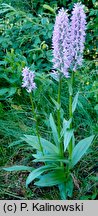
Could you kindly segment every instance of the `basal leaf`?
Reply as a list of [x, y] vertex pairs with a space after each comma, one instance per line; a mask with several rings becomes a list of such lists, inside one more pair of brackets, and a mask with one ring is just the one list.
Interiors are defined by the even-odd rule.
[[33, 154], [33, 157], [37, 158], [32, 161], [37, 162], [53, 162], [51, 163], [55, 162], [53, 163], [58, 162], [68, 163], [68, 159], [67, 161], [65, 158], [55, 154], [56, 155], [51, 154], [51, 155], [42, 156], [35, 154]]
[[4, 168], [3, 169], [3, 170], [8, 171], [31, 171], [35, 168], [27, 166], [23, 166], [19, 165], [21, 166], [15, 166]]
[[[35, 149], [39, 150], [40, 152], [40, 147], [39, 143], [38, 138], [37, 136], [29, 135], [24, 135], [24, 137], [22, 137], [22, 141], [23, 140], [26, 142]], [[41, 145], [42, 143], [43, 150], [50, 152], [48, 153], [54, 153], [52, 152], [58, 153], [59, 151], [59, 149], [53, 144], [45, 139], [41, 137], [40, 136]]]
[[26, 183], [26, 187], [36, 178], [38, 177], [43, 173], [50, 170], [54, 169], [54, 166], [52, 165], [45, 165], [47, 166], [43, 166], [39, 168], [38, 168], [31, 172], [27, 178]]
[[41, 187], [45, 187], [57, 185], [62, 183], [66, 181], [65, 174], [63, 170], [64, 169], [60, 169], [53, 171], [48, 174], [46, 174], [42, 176], [40, 176], [40, 180], [34, 183], [34, 185], [40, 186]]
[[72, 168], [74, 166], [79, 162], [83, 155], [84, 155], [91, 144], [94, 138], [94, 135], [91, 136], [86, 138], [82, 140], [74, 147], [72, 155]]
[[71, 197], [72, 197], [73, 191], [73, 180], [71, 176], [70, 175], [67, 179], [67, 181], [59, 185], [59, 189], [62, 200], [66, 200], [68, 196]]

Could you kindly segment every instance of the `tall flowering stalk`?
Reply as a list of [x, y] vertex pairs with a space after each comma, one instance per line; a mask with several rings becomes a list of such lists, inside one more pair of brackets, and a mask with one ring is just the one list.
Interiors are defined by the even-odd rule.
[[[73, 118], [72, 107], [72, 101], [73, 89], [74, 77], [74, 73], [78, 68], [78, 67], [82, 65], [83, 57], [84, 44], [85, 40], [86, 20], [86, 16], [84, 12], [84, 6], [80, 3], [76, 3], [78, 4], [75, 4], [73, 9], [71, 18], [69, 19], [68, 13], [63, 8], [59, 11], [55, 22], [52, 40], [53, 50], [53, 68], [60, 72], [61, 73], [67, 78], [69, 78], [70, 76], [69, 86], [69, 118]], [[61, 76], [59, 73], [59, 81], [58, 98], [58, 102], [60, 106], [61, 82]], [[73, 146], [72, 142], [72, 138], [69, 145], [69, 155], [71, 159]], [[60, 135], [60, 108], [58, 111], [58, 131]], [[71, 121], [70, 128], [71, 130], [72, 128], [72, 123]], [[71, 71], [71, 77], [69, 72], [69, 71]]]
[[35, 77], [34, 71], [29, 71], [31, 70], [27, 67], [25, 67], [24, 69], [23, 67], [22, 74], [23, 79], [22, 82], [22, 87], [25, 88], [26, 88], [26, 89], [29, 94], [31, 104], [32, 108], [32, 110], [36, 124], [36, 131], [38, 138], [40, 149], [42, 153], [43, 154], [44, 154], [43, 152], [43, 148], [41, 144], [39, 130], [38, 125], [37, 118], [34, 105], [32, 98], [32, 92], [35, 88], [36, 90], [36, 85], [34, 81], [34, 77]]
[[[71, 18], [70, 27], [70, 48], [71, 62], [71, 66], [72, 72], [70, 84], [69, 89], [69, 117], [72, 118], [73, 118], [72, 103], [73, 90], [74, 78], [74, 73], [82, 64], [83, 60], [83, 56], [84, 46], [85, 38], [86, 32], [85, 34], [86, 26], [86, 16], [84, 10], [84, 5], [80, 4], [82, 3], [78, 3], [76, 4], [75, 4], [73, 9]], [[69, 144], [69, 154], [70, 158], [72, 158], [72, 154], [73, 148], [72, 137]], [[71, 130], [72, 128], [72, 123], [71, 121], [70, 128]]]
[[61, 127], [60, 118], [60, 114], [61, 98], [60, 99], [61, 93], [61, 80], [62, 80], [60, 72], [67, 78], [68, 78], [68, 69], [70, 64], [69, 47], [69, 32], [70, 34], [69, 28], [69, 24], [68, 15], [66, 11], [62, 8], [59, 12], [56, 18], [55, 24], [54, 27], [52, 42], [53, 50], [53, 65], [54, 69], [58, 70], [59, 72], [59, 80], [58, 95], [58, 99], [59, 109], [57, 110], [58, 126], [59, 144], [60, 152], [62, 156], [63, 152], [63, 148], [60, 139], [60, 133]]

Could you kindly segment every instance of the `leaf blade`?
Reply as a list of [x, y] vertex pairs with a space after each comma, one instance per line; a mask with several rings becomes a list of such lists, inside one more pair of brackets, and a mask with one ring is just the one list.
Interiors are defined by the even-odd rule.
[[73, 135], [73, 131], [74, 131], [72, 128], [71, 130], [67, 130], [64, 136], [64, 152], [65, 152], [68, 146], [71, 139]]
[[27, 188], [29, 184], [36, 178], [43, 173], [43, 172], [48, 171], [54, 168], [54, 166], [52, 165], [45, 165], [47, 166], [43, 166], [39, 168], [38, 168], [31, 172], [27, 178], [26, 182], [26, 186]]
[[78, 102], [79, 93], [78, 91], [74, 98], [72, 105], [72, 112], [73, 114], [75, 110]]
[[[40, 152], [40, 148], [38, 138], [37, 136], [29, 135], [24, 135], [24, 137], [20, 138], [26, 142], [35, 149], [39, 150]], [[41, 137], [40, 138], [40, 139], [42, 146], [44, 150], [50, 152], [48, 153], [53, 153], [54, 152], [58, 154], [59, 150], [56, 146], [49, 141]]]
[[74, 167], [85, 153], [86, 153], [87, 150], [91, 144], [94, 138], [94, 135], [91, 136], [86, 138], [80, 141], [79, 142], [79, 143], [74, 147], [72, 155], [72, 167]]
[[64, 158], [58, 155], [52, 155], [42, 156], [38, 156], [33, 154], [33, 156], [37, 159], [32, 160], [35, 162], [57, 162], [57, 161], [61, 162], [68, 163], [68, 162], [69, 161]]
[[64, 174], [63, 170], [60, 169], [53, 171], [40, 177], [40, 178], [41, 179], [33, 184], [41, 187], [45, 187], [57, 185], [62, 183], [65, 182], [66, 178], [65, 180], [65, 172]]
[[53, 118], [52, 114], [50, 114], [50, 119], [49, 117], [50, 123], [50, 124], [52, 131], [55, 144], [58, 146], [58, 142], [59, 144], [58, 139], [58, 134], [56, 126]]
[[35, 168], [27, 166], [20, 166], [16, 165], [18, 166], [6, 167], [8, 168], [3, 168], [3, 170], [8, 171], [31, 171]]

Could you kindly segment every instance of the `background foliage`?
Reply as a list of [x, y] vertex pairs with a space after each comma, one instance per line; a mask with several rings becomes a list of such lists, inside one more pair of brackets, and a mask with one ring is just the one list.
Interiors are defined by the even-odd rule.
[[[35, 131], [35, 129], [30, 106], [30, 102], [27, 93], [21, 87], [21, 74], [22, 68], [26, 65], [37, 73], [36, 82], [38, 87], [35, 94], [34, 100], [37, 105], [37, 111], [41, 133], [44, 138], [46, 135], [46, 129], [51, 140], [51, 134], [48, 121], [49, 113], [51, 112], [55, 115], [53, 96], [56, 101], [57, 95], [57, 85], [56, 81], [53, 81], [49, 75], [52, 70], [52, 46], [51, 42], [54, 20], [55, 22], [55, 16], [59, 8], [63, 7], [71, 10], [74, 3], [80, 1], [74, 0], [71, 1], [67, 0], [50, 1], [40, 0], [42, 1], [30, 0], [17, 1], [11, 0], [0, 0], [0, 67], [0, 142], [1, 140], [0, 151], [1, 156], [0, 163], [1, 166], [6, 166], [13, 163], [22, 164], [31, 163], [32, 154], [32, 150], [22, 146], [12, 148], [8, 148], [8, 145], [13, 142], [17, 142], [24, 133], [31, 134]], [[75, 92], [80, 91], [78, 107], [75, 113], [77, 119], [74, 123], [75, 132], [77, 136], [77, 140], [92, 133], [97, 134], [98, 130], [98, 126], [97, 122], [98, 116], [98, 97], [97, 62], [96, 58], [97, 54], [97, 46], [96, 41], [98, 17], [98, 4], [96, 0], [86, 0], [88, 1], [80, 0], [85, 5], [85, 9], [87, 16], [87, 33], [85, 50], [84, 55], [84, 62], [83, 66], [79, 72], [75, 74]], [[96, 139], [94, 145], [90, 150], [90, 154], [84, 159], [82, 161], [77, 168], [75, 175], [76, 177], [75, 182], [76, 188], [73, 199], [98, 199], [98, 152], [97, 154], [98, 148]], [[4, 199], [13, 199], [15, 198], [20, 199], [24, 198], [29, 199], [33, 198], [50, 199], [60, 199], [56, 188], [47, 190], [47, 193], [32, 186], [26, 192], [25, 185], [25, 179], [26, 173], [21, 174], [19, 173], [14, 175], [10, 174], [7, 174], [1, 171], [0, 184], [0, 197]], [[64, 78], [62, 89], [62, 117], [64, 114], [67, 118], [68, 113], [66, 111], [68, 101], [66, 80]], [[17, 189], [15, 189], [17, 184]]]

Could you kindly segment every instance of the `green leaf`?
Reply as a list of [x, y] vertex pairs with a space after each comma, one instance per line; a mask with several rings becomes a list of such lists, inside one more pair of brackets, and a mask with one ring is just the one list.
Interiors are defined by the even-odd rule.
[[66, 200], [68, 196], [71, 197], [72, 197], [73, 191], [73, 186], [74, 188], [73, 181], [73, 180], [71, 176], [70, 175], [67, 179], [67, 181], [62, 184], [59, 185], [60, 194], [62, 199], [62, 200]]
[[7, 97], [11, 97], [12, 95], [16, 93], [17, 89], [16, 87], [12, 87], [8, 89], [10, 90], [9, 91]]
[[0, 91], [0, 96], [6, 95], [4, 96], [9, 97], [11, 96], [16, 92], [17, 88], [15, 87], [12, 87], [8, 88], [1, 88]]
[[69, 95], [72, 95], [73, 94], [72, 83], [71, 85], [71, 81], [70, 78], [68, 82], [69, 90]]
[[[36, 149], [40, 151], [40, 148], [38, 138], [37, 136], [29, 135], [24, 135], [24, 137], [22, 137], [22, 141], [23, 140], [29, 144], [29, 145], [33, 147], [33, 149]], [[49, 153], [53, 153], [53, 152], [58, 154], [59, 150], [55, 145], [48, 141], [43, 138], [40, 137], [40, 140], [44, 151], [48, 151]]]
[[91, 136], [86, 138], [82, 140], [74, 147], [72, 155], [72, 167], [73, 167], [79, 162], [83, 155], [84, 155], [91, 144], [94, 138], [94, 135]]
[[19, 140], [15, 141], [12, 141], [14, 142], [10, 143], [8, 147], [9, 147], [9, 148], [14, 146], [23, 144], [23, 140]]
[[2, 9], [4, 9], [3, 13], [10, 10], [15, 11], [16, 11], [11, 5], [4, 3], [2, 3], [1, 6]]
[[54, 169], [54, 166], [52, 165], [45, 165], [47, 166], [43, 166], [39, 168], [38, 168], [31, 172], [27, 178], [26, 183], [26, 187], [28, 187], [28, 186], [34, 179], [38, 177], [44, 172]]
[[69, 163], [67, 162], [69, 161], [64, 158], [58, 155], [52, 154], [53, 155], [42, 156], [35, 154], [33, 154], [33, 157], [37, 158], [32, 161], [37, 162], [54, 162], [54, 163], [58, 161], [58, 162]]
[[22, 141], [24, 141], [29, 144], [29, 145], [33, 147], [33, 149], [39, 150], [40, 152], [40, 148], [38, 138], [37, 136], [28, 135], [24, 135], [24, 137], [21, 137]]
[[48, 174], [46, 174], [42, 176], [40, 176], [40, 180], [34, 183], [34, 185], [40, 186], [41, 187], [45, 187], [57, 185], [62, 183], [66, 181], [64, 170], [60, 168], [60, 169], [53, 171]]
[[71, 130], [67, 130], [64, 136], [64, 150], [65, 152], [71, 139], [73, 135], [73, 131], [74, 131], [72, 128]]
[[58, 134], [56, 126], [53, 118], [52, 114], [50, 114], [50, 119], [49, 117], [50, 123], [50, 124], [52, 131], [55, 144], [58, 146], [58, 145], [59, 141], [58, 143], [59, 138], [58, 140]]
[[55, 12], [53, 8], [46, 4], [45, 5], [44, 3], [43, 8], [48, 10], [54, 14], [55, 14]]
[[74, 98], [72, 105], [72, 112], [73, 114], [75, 110], [77, 105], [78, 101], [79, 92], [78, 91]]
[[66, 188], [66, 192], [67, 196], [72, 197], [74, 185], [73, 184], [73, 180], [71, 176], [68, 177], [70, 178], [68, 178], [66, 183], [65, 184]]
[[64, 119], [63, 124], [63, 128], [61, 132], [61, 138], [66, 132], [68, 128], [69, 130], [70, 126], [70, 125], [72, 121], [72, 119], [69, 119], [68, 121]]
[[32, 171], [34, 168], [27, 166], [11, 166], [13, 167], [3, 168], [3, 170], [8, 171]]
[[0, 96], [2, 96], [8, 92], [8, 88], [1, 88], [0, 91]]
[[67, 198], [66, 190], [66, 186], [65, 183], [60, 184], [58, 185], [60, 193], [60, 196], [62, 200], [66, 200]]
[[60, 104], [51, 97], [50, 97], [52, 101], [56, 107], [57, 110], [61, 109], [60, 108]]

